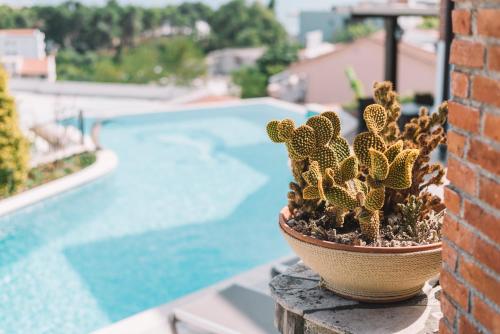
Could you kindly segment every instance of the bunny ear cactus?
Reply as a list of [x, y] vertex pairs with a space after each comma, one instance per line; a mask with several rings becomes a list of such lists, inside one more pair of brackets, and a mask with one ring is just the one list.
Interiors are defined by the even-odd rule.
[[[334, 219], [333, 226], [340, 229], [343, 225], [345, 217], [350, 213], [348, 222], [357, 221], [365, 240], [373, 242], [379, 239], [379, 232], [386, 220], [385, 215], [393, 213], [399, 207], [393, 202], [406, 203], [409, 195], [419, 196], [422, 186], [438, 182], [439, 174], [424, 183], [424, 178], [431, 171], [437, 171], [436, 167], [428, 164], [430, 151], [443, 141], [444, 133], [438, 125], [442, 125], [445, 118], [445, 106], [436, 114], [429, 115], [427, 111], [422, 110], [418, 119], [413, 119], [401, 133], [397, 125], [400, 109], [396, 94], [389, 83], [377, 83], [375, 87], [375, 104], [370, 105], [364, 110], [363, 117], [369, 130], [355, 136], [352, 151], [346, 139], [342, 137], [340, 119], [335, 112], [327, 111], [308, 119], [305, 124], [296, 127], [294, 121], [287, 118], [281, 121], [273, 120], [267, 124], [267, 133], [273, 142], [285, 144], [288, 152], [295, 181], [290, 184], [289, 205], [293, 214], [295, 209], [310, 213], [309, 217], [321, 217], [325, 214]], [[439, 201], [424, 192], [419, 199], [435, 209]], [[316, 237], [327, 234], [315, 234]]]

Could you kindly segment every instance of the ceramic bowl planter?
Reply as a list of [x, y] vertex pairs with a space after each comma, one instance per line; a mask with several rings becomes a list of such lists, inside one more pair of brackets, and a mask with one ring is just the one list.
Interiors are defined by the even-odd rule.
[[317, 239], [302, 234], [289, 227], [285, 222], [291, 217], [288, 208], [284, 208], [280, 213], [279, 222], [280, 229], [288, 243], [305, 264], [322, 277], [324, 286], [335, 293], [344, 297], [365, 302], [393, 302], [408, 299], [418, 294], [426, 281], [438, 274], [441, 266], [441, 243], [420, 246], [398, 247], [374, 247], [346, 245]]

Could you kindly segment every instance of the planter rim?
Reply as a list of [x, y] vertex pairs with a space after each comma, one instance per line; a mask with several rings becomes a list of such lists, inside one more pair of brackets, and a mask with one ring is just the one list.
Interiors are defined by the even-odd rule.
[[303, 234], [295, 230], [286, 224], [287, 219], [291, 216], [288, 207], [284, 207], [279, 214], [279, 226], [282, 231], [292, 237], [299, 240], [316, 246], [337, 250], [362, 253], [378, 253], [380, 254], [411, 253], [432, 250], [436, 250], [442, 247], [442, 242], [427, 245], [396, 247], [382, 247], [360, 246], [347, 245], [329, 241], [321, 240]]

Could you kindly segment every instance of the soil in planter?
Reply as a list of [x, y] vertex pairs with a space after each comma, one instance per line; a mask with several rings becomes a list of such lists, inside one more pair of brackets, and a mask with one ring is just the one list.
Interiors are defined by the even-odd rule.
[[436, 214], [432, 213], [422, 221], [418, 222], [411, 226], [404, 223], [400, 215], [394, 214], [388, 217], [385, 221], [381, 221], [381, 226], [378, 240], [367, 242], [362, 235], [354, 213], [350, 213], [345, 216], [343, 227], [337, 227], [335, 223], [335, 218], [334, 214], [330, 214], [326, 211], [315, 216], [297, 210], [295, 216], [291, 218], [285, 223], [298, 232], [314, 238], [343, 244], [352, 245], [380, 247], [399, 247], [425, 245], [435, 243], [441, 241], [441, 229], [444, 212], [444, 210]]

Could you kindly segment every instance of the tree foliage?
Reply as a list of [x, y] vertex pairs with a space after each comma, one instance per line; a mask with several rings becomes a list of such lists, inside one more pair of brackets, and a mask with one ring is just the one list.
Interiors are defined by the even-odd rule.
[[287, 37], [286, 32], [280, 23], [277, 21], [273, 11], [258, 2], [250, 4], [246, 4], [244, 0], [233, 0], [221, 6], [214, 14], [210, 23], [214, 33], [212, 41], [211, 48], [215, 49], [227, 47], [236, 47], [266, 45], [270, 45], [285, 41]]
[[8, 91], [7, 79], [7, 74], [4, 69], [0, 67], [0, 197], [5, 197], [15, 192], [25, 184], [28, 174], [29, 160], [28, 143], [22, 134], [18, 124], [17, 114], [14, 101]]
[[335, 35], [334, 40], [336, 42], [351, 42], [359, 38], [365, 37], [373, 33], [379, 29], [373, 24], [369, 22], [362, 22], [360, 23], [350, 23], [342, 30]]
[[166, 24], [175, 27], [183, 27], [194, 28], [197, 21], [206, 21], [211, 27], [212, 32], [208, 39], [209, 42], [203, 44], [207, 51], [215, 48], [264, 45], [286, 40], [286, 32], [277, 20], [272, 10], [257, 2], [248, 5], [242, 0], [232, 0], [215, 10], [201, 2], [186, 2], [179, 5], [172, 5], [161, 7], [122, 6], [115, 0], [108, 0], [104, 6], [88, 6], [76, 1], [70, 0], [54, 6], [44, 5], [15, 8], [7, 6], [0, 6], [0, 28], [40, 28], [46, 35], [46, 39], [61, 48], [70, 48], [81, 53], [107, 48], [120, 48], [132, 46], [146, 34]]
[[263, 55], [257, 62], [256, 66], [248, 67], [242, 69], [234, 72], [232, 75], [233, 82], [241, 87], [241, 97], [246, 98], [267, 96], [267, 86], [269, 78], [273, 75], [282, 71], [298, 58], [298, 45], [287, 42], [282, 42], [270, 46]]
[[89, 52], [81, 54], [71, 49], [61, 50], [57, 56], [57, 69], [59, 78], [63, 80], [77, 80], [106, 82], [148, 83], [152, 82], [163, 83], [174, 81], [178, 84], [185, 84], [205, 73], [205, 68], [202, 51], [191, 38], [184, 37], [176, 37], [172, 38], [164, 38], [147, 41], [138, 46], [130, 47], [124, 47], [119, 58], [115, 57], [111, 54]]

